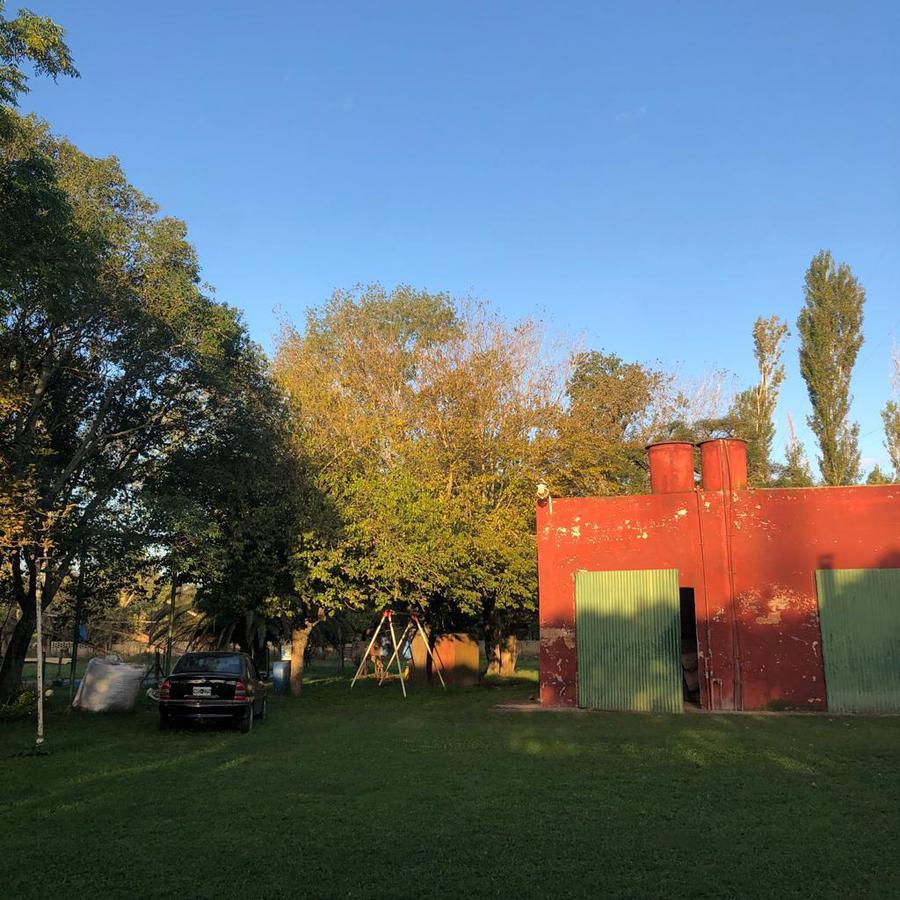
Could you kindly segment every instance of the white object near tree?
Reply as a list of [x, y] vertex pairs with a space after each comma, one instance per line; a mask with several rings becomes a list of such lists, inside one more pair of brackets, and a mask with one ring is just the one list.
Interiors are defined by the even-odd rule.
[[73, 701], [73, 707], [94, 712], [128, 711], [133, 708], [145, 674], [144, 667], [124, 663], [112, 656], [105, 659], [95, 658], [90, 660]]

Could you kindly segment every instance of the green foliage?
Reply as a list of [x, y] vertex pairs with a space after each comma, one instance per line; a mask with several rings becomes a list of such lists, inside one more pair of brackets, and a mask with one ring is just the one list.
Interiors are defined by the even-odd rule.
[[879, 465], [876, 464], [869, 473], [866, 480], [866, 484], [871, 485], [883, 485], [895, 483], [895, 479], [881, 469]]
[[[120, 536], [142, 530], [142, 490], [173, 454], [202, 432], [214, 393], [224, 393], [249, 343], [235, 311], [213, 301], [200, 287], [197, 260], [181, 222], [157, 216], [156, 206], [128, 183], [115, 160], [92, 160], [33, 120], [19, 119], [15, 137], [0, 156], [0, 219], [20, 224], [0, 239], [9, 242], [9, 261], [0, 280], [0, 357], [11, 362], [0, 368], [0, 533], [4, 563], [10, 567], [16, 600], [24, 610], [34, 603], [34, 556], [45, 542], [52, 548], [44, 600], [49, 603], [68, 576], [85, 542], [90, 540], [95, 557], [114, 560]], [[14, 689], [18, 662], [5, 659], [0, 674], [0, 693]]]
[[785, 488], [795, 488], [810, 487], [815, 484], [803, 446], [798, 437], [792, 420], [789, 415], [788, 419], [789, 435], [784, 464], [775, 467], [774, 476], [771, 486]]
[[268, 376], [262, 354], [251, 345], [221, 390], [210, 390], [207, 399], [208, 415], [201, 428], [177, 448], [147, 487], [152, 500], [155, 545], [166, 549], [165, 565], [196, 586], [196, 607], [204, 616], [199, 629], [250, 650], [269, 637], [283, 638], [286, 628], [279, 625], [282, 616], [304, 613], [295, 586], [295, 559], [307, 540], [321, 539], [325, 533], [324, 500], [317, 495], [300, 456], [295, 452], [284, 399]]
[[36, 714], [37, 696], [33, 691], [23, 690], [9, 702], [0, 703], [0, 722], [11, 722], [31, 718]]
[[[891, 399], [885, 406], [881, 413], [885, 434], [885, 445], [889, 454], [896, 478], [900, 481], [900, 402]], [[900, 347], [895, 346], [892, 353], [892, 384], [896, 397], [900, 398]]]
[[885, 444], [889, 453], [896, 477], [900, 479], [900, 404], [894, 401], [888, 401], [882, 412], [882, 417], [885, 433]]
[[787, 325], [776, 316], [768, 318], [758, 317], [753, 327], [754, 353], [759, 373], [759, 381], [755, 386], [739, 393], [734, 400], [731, 411], [735, 436], [742, 438], [747, 442], [748, 467], [748, 481], [751, 486], [768, 486], [773, 478], [771, 452], [775, 431], [774, 415], [780, 386], [784, 378], [784, 367], [781, 361], [784, 341], [788, 333]]
[[530, 322], [510, 327], [478, 307], [455, 305], [445, 295], [429, 295], [403, 287], [389, 293], [377, 286], [350, 293], [338, 293], [323, 308], [309, 313], [305, 335], [286, 329], [276, 357], [275, 371], [294, 408], [296, 444], [311, 462], [319, 490], [333, 501], [333, 540], [309, 544], [297, 557], [298, 594], [311, 593], [329, 607], [407, 605], [425, 610], [433, 627], [442, 630], [467, 620], [492, 617], [500, 610], [534, 610], [536, 589], [532, 528], [534, 484], [538, 478], [541, 437], [549, 424], [547, 378], [539, 363], [538, 336]]
[[49, 18], [38, 16], [26, 9], [20, 9], [14, 19], [8, 19], [3, 14], [6, 2], [0, 2], [0, 140], [8, 139], [15, 128], [15, 119], [9, 112], [8, 107], [17, 104], [19, 94], [28, 92], [28, 77], [22, 69], [22, 64], [29, 64], [37, 74], [55, 78], [60, 75], [78, 77], [69, 49], [64, 40], [64, 30]]
[[638, 363], [627, 363], [615, 354], [590, 351], [577, 354], [572, 361], [572, 371], [566, 386], [567, 408], [561, 417], [559, 427], [559, 457], [554, 466], [551, 488], [561, 494], [580, 496], [596, 496], [645, 492], [649, 484], [644, 446], [662, 435], [663, 423], [672, 418], [679, 401], [673, 398], [674, 388], [671, 376]]
[[849, 422], [851, 373], [863, 340], [862, 328], [865, 292], [846, 263], [836, 264], [830, 251], [821, 251], [812, 260], [806, 274], [804, 291], [805, 303], [798, 317], [797, 326], [801, 340], [800, 357], [801, 372], [806, 382], [813, 411], [808, 421], [818, 440], [821, 455], [819, 464], [824, 483], [828, 485], [854, 484], [858, 481], [860, 473], [860, 455], [858, 447], [859, 425]]

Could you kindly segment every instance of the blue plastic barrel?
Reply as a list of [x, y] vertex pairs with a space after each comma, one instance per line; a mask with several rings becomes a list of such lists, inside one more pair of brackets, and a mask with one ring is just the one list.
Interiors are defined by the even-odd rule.
[[281, 660], [272, 662], [272, 679], [275, 693], [279, 695], [284, 695], [289, 694], [291, 665], [290, 660]]

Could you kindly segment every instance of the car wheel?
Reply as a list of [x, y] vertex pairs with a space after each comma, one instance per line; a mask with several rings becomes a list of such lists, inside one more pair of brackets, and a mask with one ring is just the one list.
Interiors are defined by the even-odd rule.
[[160, 711], [159, 718], [159, 729], [165, 731], [171, 731], [173, 728], [173, 723], [171, 718], [168, 713]]
[[240, 730], [244, 734], [248, 733], [252, 730], [254, 719], [253, 706], [251, 702], [245, 715], [241, 721]]

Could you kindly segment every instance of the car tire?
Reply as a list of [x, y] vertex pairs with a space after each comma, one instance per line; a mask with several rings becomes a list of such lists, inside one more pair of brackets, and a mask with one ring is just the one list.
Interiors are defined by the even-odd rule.
[[169, 714], [164, 712], [160, 711], [159, 716], [159, 728], [163, 731], [169, 731], [173, 730], [174, 724]]
[[251, 702], [247, 711], [241, 721], [240, 728], [241, 733], [246, 734], [252, 730], [254, 719], [253, 706]]

